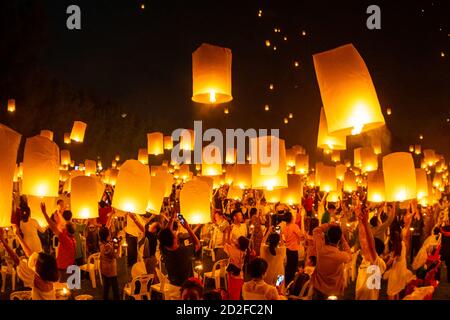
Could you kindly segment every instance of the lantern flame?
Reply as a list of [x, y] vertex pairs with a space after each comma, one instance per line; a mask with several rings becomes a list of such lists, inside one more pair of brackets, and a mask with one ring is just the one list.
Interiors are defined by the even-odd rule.
[[210, 90], [209, 95], [210, 96], [209, 99], [211, 103], [215, 103], [216, 101], [216, 94], [214, 90]]

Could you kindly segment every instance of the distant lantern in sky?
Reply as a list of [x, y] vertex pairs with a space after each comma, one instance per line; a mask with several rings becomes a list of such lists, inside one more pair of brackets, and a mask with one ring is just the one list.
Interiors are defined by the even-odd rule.
[[258, 10], [258, 15], [257, 13], [258, 17], [262, 17], [263, 11], [262, 10]]
[[416, 179], [417, 195], [417, 199], [420, 200], [427, 197], [430, 191], [428, 189], [427, 173], [424, 169], [416, 168]]
[[233, 99], [232, 94], [232, 53], [230, 49], [203, 43], [192, 55], [193, 89], [192, 101], [207, 104], [216, 104], [229, 102]]
[[265, 112], [266, 111], [269, 111], [270, 109], [270, 107], [267, 103], [264, 107]]
[[381, 154], [382, 152], [382, 147], [381, 138], [378, 136], [373, 136], [371, 139], [371, 143], [373, 151], [376, 155]]
[[235, 148], [226, 148], [225, 161], [226, 164], [234, 164], [236, 161], [237, 157], [237, 153]]
[[392, 109], [391, 108], [387, 108], [386, 113], [388, 114], [386, 115], [391, 115], [392, 113]]
[[172, 136], [164, 136], [164, 149], [168, 150], [172, 150], [173, 146]]
[[225, 107], [224, 109], [224, 113], [227, 114], [229, 113], [229, 111], [228, 107]]
[[383, 157], [383, 170], [386, 193], [386, 201], [390, 202], [393, 201], [402, 201], [414, 199], [417, 195], [416, 186], [416, 175], [413, 158], [410, 153], [404, 152], [395, 152]]
[[147, 133], [148, 150], [148, 154], [153, 155], [159, 155], [164, 153], [164, 145], [163, 140], [164, 142], [164, 137], [163, 133], [159, 132], [155, 132], [151, 133]]
[[340, 181], [344, 181], [346, 170], [347, 172], [347, 167], [343, 164], [339, 164], [337, 165], [336, 166], [336, 178]]
[[288, 118], [284, 118], [283, 122], [284, 120], [284, 124], [288, 124], [289, 121]]
[[351, 192], [355, 191], [357, 187], [356, 182], [356, 177], [354, 172], [349, 170], [345, 172], [344, 179], [344, 186], [343, 188], [345, 192]]
[[250, 148], [252, 156], [252, 188], [259, 189], [267, 189], [267, 190], [283, 188], [287, 187], [286, 156], [285, 141], [274, 136], [263, 136], [250, 139]]
[[301, 33], [302, 36], [306, 36], [307, 34], [307, 33], [304, 29]]
[[271, 84], [269, 84], [269, 90], [274, 90], [274, 86], [271, 82]]
[[409, 147], [409, 152], [412, 152], [410, 153], [414, 152], [414, 147], [415, 146], [411, 145]]
[[9, 99], [7, 105], [7, 111], [11, 113], [15, 112], [16, 108], [16, 104], [15, 99]]
[[65, 165], [69, 166], [71, 162], [71, 158], [70, 151], [68, 150], [62, 150], [61, 149], [60, 154], [61, 165]]
[[270, 40], [265, 40], [265, 43], [266, 47], [270, 47], [271, 45], [271, 44]]
[[71, 198], [70, 196], [71, 209], [74, 219], [87, 219], [98, 218], [98, 203], [100, 198], [97, 179], [93, 177], [83, 176], [77, 176], [71, 180]]
[[288, 118], [291, 119], [293, 118], [293, 113], [289, 113]]
[[340, 151], [338, 150], [333, 150], [331, 154], [331, 161], [335, 162], [339, 162], [340, 160]]
[[280, 201], [285, 204], [292, 205], [301, 203], [301, 201], [303, 194], [303, 188], [302, 177], [299, 175], [295, 174], [291, 174], [289, 175], [288, 176], [288, 187], [283, 189], [280, 189], [281, 193], [281, 197]]
[[121, 211], [139, 214], [145, 214], [147, 208], [149, 196], [150, 174], [148, 166], [144, 165], [140, 162], [136, 160], [127, 160], [121, 167], [118, 175], [113, 199], [112, 203], [112, 207]]
[[299, 174], [307, 174], [309, 169], [309, 156], [305, 154], [297, 154], [295, 160], [295, 172]]
[[87, 125], [87, 124], [81, 121], [74, 121], [70, 137], [73, 141], [82, 143], [84, 140], [85, 133]]
[[191, 129], [183, 129], [182, 132], [180, 139], [180, 149], [183, 150], [189, 150], [193, 151], [195, 146], [195, 131]]
[[380, 170], [372, 172], [371, 171], [368, 175], [367, 183], [368, 185], [368, 193], [367, 200], [371, 202], [377, 202], [375, 203], [384, 202], [385, 200], [385, 188], [383, 172]]
[[360, 157], [361, 155], [361, 169], [363, 172], [367, 172], [374, 171], [378, 169], [378, 159], [376, 154], [374, 153], [373, 148], [369, 147], [365, 147], [361, 149]]
[[53, 132], [50, 130], [41, 130], [40, 133], [40, 135], [47, 138], [52, 141], [53, 141]]
[[299, 67], [299, 62], [298, 61], [294, 61], [294, 67], [297, 67], [295, 68]]
[[85, 175], [87, 176], [96, 175], [97, 168], [97, 164], [95, 160], [85, 160]]
[[17, 154], [21, 138], [21, 135], [8, 127], [0, 124], [0, 155], [1, 153], [0, 162], [0, 228], [11, 226], [11, 217], [13, 198], [13, 184], [14, 174], [16, 170], [16, 166]]
[[180, 210], [182, 214], [189, 224], [205, 224], [211, 222], [211, 214], [210, 205], [211, 189], [207, 182], [197, 179], [188, 182], [184, 185], [180, 193]]
[[320, 115], [319, 129], [318, 136], [317, 147], [320, 148], [334, 150], [346, 150], [346, 135], [330, 135], [328, 128], [328, 122], [323, 108], [321, 108]]
[[161, 207], [164, 199], [165, 193], [165, 183], [164, 178], [158, 177], [160, 176], [150, 177], [150, 186], [149, 197], [147, 207], [147, 211], [153, 214], [160, 214], [161, 210]]
[[421, 145], [415, 145], [414, 148], [414, 153], [418, 155], [421, 154], [422, 150], [421, 152]]
[[142, 3], [140, 6], [141, 10], [145, 10], [145, 4]]
[[443, 59], [445, 57], [445, 53], [442, 51], [441, 51], [440, 55]]
[[338, 48], [313, 55], [315, 69], [325, 113], [326, 114], [329, 133], [333, 134], [354, 135], [383, 126], [385, 122], [374, 86], [370, 75], [364, 61], [352, 44], [348, 44]]
[[315, 173], [320, 176], [318, 177], [316, 176], [320, 182], [320, 190], [327, 192], [333, 191], [337, 190], [336, 168], [337, 167], [333, 166], [322, 165], [318, 173]]
[[214, 146], [208, 146], [203, 149], [202, 154], [202, 176], [216, 176], [222, 174], [222, 156], [218, 147]]
[[294, 167], [295, 165], [296, 150], [292, 148], [288, 149], [286, 149], [286, 162], [288, 167]]
[[26, 139], [23, 162], [23, 178], [22, 193], [28, 195], [43, 197], [57, 197], [59, 188], [59, 171], [60, 159], [59, 148], [55, 143], [44, 137], [40, 136], [36, 136]]
[[285, 41], [287, 41], [288, 40], [286, 36], [284, 36], [283, 39]]
[[65, 144], [69, 144], [71, 143], [70, 134], [71, 133], [64, 133], [64, 142]]
[[142, 164], [147, 165], [148, 163], [148, 150], [144, 148], [140, 148], [138, 151], [138, 162], [139, 160]]

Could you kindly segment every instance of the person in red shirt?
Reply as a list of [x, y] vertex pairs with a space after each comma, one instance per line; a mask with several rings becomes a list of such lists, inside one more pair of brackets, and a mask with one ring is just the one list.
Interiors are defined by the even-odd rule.
[[74, 227], [72, 223], [66, 223], [63, 229], [55, 223], [49, 216], [46, 211], [45, 203], [41, 203], [41, 210], [50, 228], [54, 234], [58, 237], [59, 241], [58, 253], [56, 259], [58, 269], [60, 276], [59, 282], [63, 282], [67, 281], [68, 276], [67, 272], [67, 268], [71, 265], [75, 265], [75, 260], [76, 242], [74, 237], [75, 231]]
[[303, 197], [302, 206], [304, 207], [307, 214], [307, 217], [312, 217], [313, 215], [313, 211], [314, 199], [309, 191], [304, 199]]

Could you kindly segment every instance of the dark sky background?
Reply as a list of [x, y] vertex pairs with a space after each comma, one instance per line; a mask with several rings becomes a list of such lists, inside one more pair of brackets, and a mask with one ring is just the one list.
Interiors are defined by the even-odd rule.
[[[316, 141], [321, 101], [312, 61], [313, 54], [352, 42], [364, 59], [370, 71], [392, 138], [392, 151], [405, 150], [410, 144], [419, 143], [419, 135], [424, 134], [423, 145], [450, 156], [450, 104], [449, 1], [367, 1], [239, 0], [142, 1], [128, 0], [69, 0], [17, 0], [10, 4], [2, 3], [0, 9], [2, 35], [9, 35], [11, 30], [26, 29], [32, 39], [35, 31], [41, 35], [32, 41], [19, 37], [9, 38], [17, 47], [0, 44], [2, 62], [7, 71], [0, 83], [0, 105], [3, 109], [12, 92], [18, 101], [17, 113], [39, 108], [31, 101], [21, 105], [21, 98], [32, 93], [17, 89], [20, 79], [12, 65], [23, 65], [22, 74], [32, 67], [48, 77], [62, 81], [75, 90], [88, 91], [100, 99], [119, 105], [121, 113], [128, 114], [124, 119], [117, 115], [111, 126], [118, 127], [130, 117], [141, 119], [145, 128], [130, 136], [114, 136], [117, 151], [125, 156], [135, 157], [139, 146], [146, 147], [146, 132], [161, 130], [167, 135], [178, 127], [193, 127], [193, 120], [203, 120], [204, 127], [233, 128], [279, 128], [288, 145], [303, 144], [313, 157], [317, 154]], [[203, 41], [230, 48], [233, 54], [233, 101], [228, 106], [230, 113], [225, 115], [222, 106], [213, 107], [195, 104], [190, 100], [192, 92], [191, 54]], [[72, 118], [60, 124], [39, 122], [40, 128], [32, 120], [25, 126], [16, 120], [11, 120], [2, 110], [0, 122], [9, 124], [27, 136], [37, 134], [43, 125], [54, 130], [60, 142], [64, 132], [70, 131]], [[84, 149], [78, 153], [79, 159], [99, 155], [112, 156], [113, 150], [102, 150], [102, 144], [90, 144], [89, 137], [94, 137], [96, 128], [88, 125], [92, 119], [87, 118], [88, 130]], [[82, 13], [82, 31], [69, 31], [66, 27], [66, 7], [71, 4], [80, 5]], [[377, 3], [381, 8], [382, 30], [368, 30], [366, 26], [366, 7]], [[43, 117], [46, 110], [31, 112], [29, 117]], [[278, 47], [276, 51], [264, 45], [267, 38]], [[290, 111], [295, 115], [286, 126], [283, 121]], [[385, 114], [386, 107], [392, 107], [392, 116]], [[27, 90], [44, 90], [35, 86], [27, 86]], [[33, 62], [30, 68], [23, 63], [31, 58]], [[263, 110], [266, 103], [272, 108], [268, 113]], [[56, 116], [66, 117], [62, 108]], [[21, 61], [20, 51], [28, 51]], [[281, 28], [281, 33], [274, 33], [274, 27]], [[293, 61], [299, 61], [300, 66], [295, 69]], [[274, 84], [275, 90], [268, 89], [270, 83]], [[106, 134], [101, 139], [114, 139]], [[260, 19], [257, 14], [260, 9], [263, 13]], [[300, 35], [304, 29], [307, 36]]]

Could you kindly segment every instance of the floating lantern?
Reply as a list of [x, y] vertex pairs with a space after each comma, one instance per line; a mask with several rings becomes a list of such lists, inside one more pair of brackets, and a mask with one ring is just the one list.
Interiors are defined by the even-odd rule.
[[427, 175], [425, 170], [423, 169], [419, 169], [415, 168], [416, 178], [417, 198], [419, 200], [425, 199], [424, 198], [428, 197], [429, 192], [428, 187]]
[[336, 166], [332, 166], [322, 165], [320, 168], [319, 172], [315, 173], [319, 176], [320, 186], [320, 190], [327, 192], [338, 190], [337, 189], [336, 170]]
[[31, 218], [35, 219], [42, 228], [48, 226], [47, 220], [45, 218], [42, 212], [40, 207], [41, 203], [45, 203], [47, 213], [50, 214], [55, 212], [56, 206], [56, 197], [49, 197], [31, 196], [27, 196], [27, 203], [30, 209], [31, 213]]
[[[156, 173], [155, 177], [164, 182], [164, 197], [168, 197], [170, 196], [172, 192], [172, 188], [173, 182], [174, 181], [173, 177], [170, 173], [162, 171], [160, 171]], [[153, 178], [152, 176], [151, 179]]]
[[419, 137], [420, 140], [423, 140], [424, 138], [425, 137], [421, 134]]
[[9, 99], [7, 105], [7, 111], [11, 113], [15, 112], [16, 108], [16, 106], [15, 99]]
[[313, 187], [315, 186], [315, 173], [313, 172], [311, 172], [308, 176], [307, 182], [308, 180], [308, 186]]
[[324, 166], [323, 162], [317, 162], [315, 165], [315, 169], [311, 169], [314, 171], [315, 171], [315, 184], [316, 186], [320, 186], [320, 176], [321, 178], [320, 172], [323, 166]]
[[383, 157], [383, 170], [386, 192], [386, 201], [403, 201], [413, 199], [417, 197], [415, 171], [413, 158], [410, 153], [402, 152], [395, 152]]
[[225, 184], [225, 175], [221, 174], [223, 175], [218, 175], [212, 176], [213, 180], [213, 189], [217, 189], [221, 187]]
[[163, 133], [159, 132], [152, 132], [154, 133], [149, 133], [147, 134], [148, 148], [148, 154], [153, 155], [159, 155], [164, 153], [164, 145], [163, 140], [164, 142], [164, 137]]
[[309, 167], [309, 156], [305, 154], [297, 154], [295, 160], [295, 172], [300, 174], [304, 174], [308, 173]]
[[335, 203], [339, 202], [339, 200], [341, 197], [341, 192], [336, 190], [330, 192], [327, 197], [327, 202]]
[[384, 176], [382, 171], [381, 170], [377, 170], [377, 171], [370, 172], [368, 175], [367, 182], [368, 193], [367, 198], [368, 201], [373, 202], [379, 203], [385, 201], [385, 191]]
[[112, 207], [125, 212], [130, 212], [140, 214], [145, 214], [148, 203], [149, 196], [150, 176], [148, 167], [136, 160], [127, 160], [121, 167], [118, 176], [112, 203]]
[[180, 148], [181, 150], [190, 151], [188, 150], [192, 151], [194, 150], [195, 142], [195, 134], [194, 130], [190, 129], [183, 129], [181, 133], [180, 142]]
[[71, 195], [70, 199], [71, 203], [71, 209], [74, 219], [87, 219], [98, 218], [98, 213], [99, 191], [97, 184], [97, 179], [93, 177], [85, 176], [79, 176], [71, 179]]
[[387, 108], [386, 113], [388, 114], [386, 115], [391, 115], [392, 113], [392, 112], [391, 108]]
[[211, 190], [207, 183], [198, 179], [187, 182], [184, 185], [180, 193], [180, 206], [181, 212], [186, 219], [190, 224], [205, 224], [211, 222], [210, 204]]
[[317, 146], [319, 148], [334, 150], [346, 150], [346, 139], [345, 135], [330, 135], [328, 130], [327, 119], [325, 115], [324, 108], [321, 108], [320, 117], [318, 137]]
[[303, 185], [302, 180], [300, 175], [293, 174], [289, 174], [291, 175], [288, 175], [288, 187], [283, 189], [279, 189], [281, 190], [281, 202], [289, 205], [300, 204], [302, 199], [303, 193]]
[[96, 175], [97, 168], [96, 165], [96, 161], [92, 160], [85, 160], [85, 165], [84, 163], [85, 171], [85, 175], [87, 176]]
[[11, 217], [13, 198], [13, 182], [14, 176], [17, 166], [16, 167], [17, 154], [21, 138], [21, 135], [8, 127], [0, 124], [0, 155], [1, 153], [0, 162], [0, 228], [9, 227], [11, 224]]
[[340, 164], [336, 166], [336, 177], [340, 182], [344, 181], [346, 170], [347, 172], [347, 167], [345, 165], [341, 164]]
[[354, 166], [360, 168], [362, 165], [362, 161], [361, 156], [362, 148], [355, 148], [354, 151]]
[[232, 86], [231, 65], [232, 67], [232, 53], [230, 49], [203, 43], [192, 55], [193, 89], [193, 93], [192, 100], [195, 102], [208, 104], [223, 103], [229, 102], [233, 99], [231, 90]]
[[242, 199], [243, 191], [242, 189], [231, 186], [230, 186], [229, 190], [228, 188], [227, 199], [240, 200]]
[[335, 162], [339, 162], [340, 160], [340, 151], [338, 150], [333, 150], [331, 154], [331, 161]]
[[226, 148], [226, 155], [225, 160], [226, 164], [234, 164], [236, 161], [237, 157], [237, 153], [235, 148]]
[[235, 176], [235, 165], [233, 165], [228, 167], [226, 172], [225, 175], [225, 183], [229, 185], [231, 185], [233, 183]]
[[270, 47], [271, 45], [271, 44], [270, 40], [265, 40], [265, 43], [266, 47]]
[[409, 152], [413, 153], [414, 151], [414, 147], [415, 146], [411, 145], [409, 147]]
[[180, 166], [179, 173], [179, 177], [184, 180], [188, 179], [190, 174], [190, 172], [189, 165], [185, 164], [184, 164]]
[[74, 121], [74, 122], [70, 136], [70, 139], [76, 142], [82, 143], [84, 140], [85, 133], [87, 125], [87, 124], [81, 121]]
[[274, 136], [263, 136], [263, 137], [250, 138], [250, 148], [252, 156], [252, 187], [256, 189], [269, 189], [267, 190], [282, 188], [287, 188], [286, 158], [285, 141]]
[[150, 186], [149, 197], [147, 207], [147, 211], [153, 214], [160, 214], [161, 208], [164, 198], [166, 190], [166, 184], [163, 178], [156, 176], [155, 177], [151, 177], [150, 182]]
[[64, 142], [65, 144], [69, 144], [71, 143], [70, 134], [71, 133], [64, 133]]
[[288, 118], [291, 119], [293, 118], [293, 113], [289, 113]]
[[220, 149], [216, 146], [212, 145], [205, 147], [202, 151], [202, 176], [216, 176], [222, 174], [222, 156], [220, 153]]
[[314, 65], [327, 121], [329, 133], [342, 135], [357, 134], [383, 126], [385, 122], [372, 80], [364, 61], [352, 44], [348, 44], [338, 48], [313, 55]]
[[274, 85], [273, 84], [269, 84], [269, 90], [274, 90]]
[[352, 192], [356, 190], [357, 188], [356, 177], [354, 172], [352, 171], [346, 171], [344, 177], [344, 187], [343, 187], [345, 192]]
[[435, 173], [433, 180], [433, 186], [437, 188], [439, 188], [443, 185], [443, 181], [442, 174], [438, 173]]
[[421, 154], [422, 150], [421, 152], [421, 145], [415, 145], [414, 148], [414, 153], [418, 155]]
[[378, 169], [378, 160], [377, 155], [376, 155], [371, 147], [365, 147], [360, 150], [361, 164], [361, 168], [362, 172], [367, 172], [374, 171]]
[[61, 150], [60, 155], [61, 165], [69, 166], [71, 162], [71, 158], [70, 151], [68, 150]]
[[277, 203], [281, 201], [281, 193], [282, 189], [276, 189], [274, 190], [264, 190], [264, 194], [265, 200], [269, 203]]
[[26, 139], [24, 154], [23, 169], [23, 194], [41, 197], [57, 197], [59, 188], [59, 166], [60, 162], [59, 157], [59, 148], [55, 143], [44, 137], [40, 136], [31, 137]]
[[286, 162], [288, 167], [295, 167], [295, 164], [296, 150], [295, 150], [291, 148], [286, 150]]
[[46, 137], [47, 138], [52, 141], [53, 141], [53, 135], [54, 135], [52, 131], [50, 130], [41, 130], [40, 132], [40, 136]]
[[264, 108], [265, 111], [269, 111], [270, 110], [270, 106], [266, 104]]
[[[249, 164], [235, 164], [233, 167], [233, 181], [232, 179], [233, 186], [237, 187], [241, 189], [247, 189], [251, 188], [252, 184], [252, 166]], [[225, 181], [228, 181], [227, 176], [226, 177]]]
[[172, 136], [164, 136], [163, 141], [164, 145], [164, 149], [168, 150], [172, 150], [173, 149], [173, 145]]
[[121, 155], [117, 154], [115, 156], [115, 161], [118, 161], [116, 162], [120, 161], [120, 156]]
[[70, 177], [70, 172], [67, 170], [60, 170], [60, 172], [59, 181], [63, 182], [67, 181]]
[[283, 120], [285, 124], [288, 124], [289, 121], [288, 118], [284, 118], [284, 120]]
[[432, 166], [437, 162], [437, 158], [434, 150], [430, 149], [425, 149], [424, 151], [423, 149], [424, 160], [427, 165], [431, 167]]
[[138, 151], [138, 162], [139, 160], [142, 164], [147, 165], [148, 163], [148, 150], [144, 148], [140, 148]]
[[113, 160], [111, 164], [111, 166], [114, 170], [117, 166], [117, 161], [115, 160]]
[[381, 140], [379, 136], [373, 136], [371, 140], [372, 148], [375, 155], [378, 155], [382, 153], [382, 145]]

